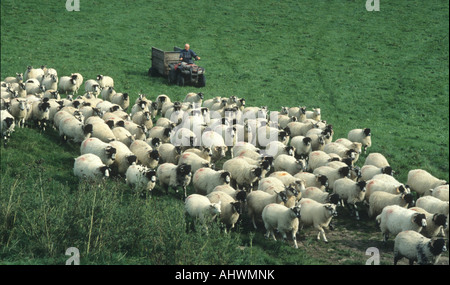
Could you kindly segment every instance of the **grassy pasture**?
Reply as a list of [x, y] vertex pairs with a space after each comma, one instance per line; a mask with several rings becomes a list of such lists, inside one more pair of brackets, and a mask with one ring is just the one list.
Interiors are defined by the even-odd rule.
[[[182, 100], [187, 93], [198, 89], [187, 87], [169, 86], [164, 78], [147, 76], [152, 46], [168, 50], [187, 42], [203, 58], [198, 64], [206, 68], [207, 86], [201, 89], [207, 98], [234, 95], [245, 98], [249, 106], [268, 106], [270, 110], [278, 110], [283, 106], [319, 106], [325, 119], [334, 126], [336, 138], [344, 137], [353, 128], [371, 128], [373, 145], [368, 152], [382, 152], [396, 171], [396, 178], [405, 183], [409, 169], [421, 168], [449, 181], [449, 23], [449, 1], [381, 1], [381, 12], [367, 12], [363, 1], [262, 1], [258, 0], [217, 2], [200, 0], [187, 7], [184, 1], [134, 0], [122, 1], [80, 1], [81, 12], [67, 12], [63, 1], [1, 0], [1, 79], [24, 71], [28, 65], [39, 66], [44, 64], [57, 70], [59, 76], [80, 72], [86, 80], [101, 74], [113, 76], [118, 91], [130, 93], [133, 102], [140, 92], [152, 98], [165, 93], [175, 100]], [[157, 190], [153, 199], [141, 200], [127, 188], [122, 179], [112, 179], [99, 186], [85, 185], [72, 175], [73, 158], [79, 155], [78, 145], [61, 143], [53, 129], [41, 134], [35, 129], [16, 129], [9, 145], [1, 148], [0, 229], [0, 264], [65, 264], [65, 249], [73, 246], [80, 249], [82, 264], [365, 264], [365, 248], [376, 246], [382, 248], [382, 264], [392, 264], [392, 240], [385, 249], [380, 243], [381, 235], [372, 221], [364, 218], [356, 224], [342, 208], [336, 221], [337, 230], [327, 234], [330, 244], [315, 242], [316, 231], [306, 229], [300, 236], [300, 250], [295, 250], [288, 244], [264, 240], [262, 228], [254, 233], [244, 221], [235, 233], [218, 235], [218, 226], [213, 226], [208, 236], [198, 232], [185, 234], [183, 203], [174, 195], [167, 197]], [[357, 164], [363, 165], [364, 155]]]

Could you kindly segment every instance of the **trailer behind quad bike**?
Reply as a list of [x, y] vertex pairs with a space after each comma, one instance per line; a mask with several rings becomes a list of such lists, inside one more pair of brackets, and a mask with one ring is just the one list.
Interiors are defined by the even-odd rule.
[[150, 76], [160, 76], [167, 77], [169, 84], [178, 84], [179, 86], [190, 85], [198, 87], [204, 87], [206, 82], [205, 73], [205, 69], [195, 64], [181, 64], [179, 58], [179, 54], [182, 49], [175, 46], [173, 51], [164, 51], [158, 48], [152, 47], [152, 64], [148, 72]]

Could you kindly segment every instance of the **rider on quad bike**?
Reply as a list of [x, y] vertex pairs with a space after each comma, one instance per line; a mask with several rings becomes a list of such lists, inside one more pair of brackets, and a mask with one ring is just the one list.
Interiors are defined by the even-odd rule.
[[194, 63], [192, 58], [195, 58], [196, 60], [200, 60], [200, 57], [196, 55], [196, 54], [192, 49], [191, 51], [190, 46], [187, 42], [185, 45], [185, 49], [180, 51], [180, 56], [179, 58], [181, 62], [184, 62], [188, 64], [192, 64]]
[[199, 87], [205, 87], [205, 82], [204, 69], [194, 64], [193, 59], [200, 60], [200, 57], [191, 49], [189, 44], [185, 44], [185, 49], [181, 50], [179, 58], [180, 63], [170, 66], [169, 77], [169, 82], [179, 84], [177, 85], [183, 86], [187, 83]]

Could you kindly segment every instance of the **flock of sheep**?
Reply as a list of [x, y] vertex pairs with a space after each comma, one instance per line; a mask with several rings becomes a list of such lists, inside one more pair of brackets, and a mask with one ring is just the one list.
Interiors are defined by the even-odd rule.
[[[407, 183], [400, 183], [392, 176], [394, 172], [386, 158], [380, 153], [369, 153], [362, 167], [357, 166], [361, 153], [371, 146], [371, 133], [369, 128], [349, 130], [347, 138], [333, 139], [333, 127], [321, 118], [320, 108], [308, 110], [304, 107], [284, 107], [279, 111], [270, 111], [265, 107], [250, 107], [245, 105], [245, 100], [235, 97], [205, 99], [202, 93], [188, 93], [183, 102], [174, 102], [166, 95], [158, 95], [153, 102], [141, 94], [133, 103], [128, 94], [115, 92], [113, 78], [101, 75], [85, 81], [80, 73], [59, 77], [55, 69], [43, 67], [37, 68], [28, 67], [24, 74], [19, 73], [14, 77], [6, 77], [1, 84], [1, 134], [6, 145], [15, 127], [23, 128], [27, 122], [43, 130], [48, 127], [55, 128], [64, 140], [70, 140], [80, 145], [80, 156], [75, 159], [73, 173], [81, 179], [99, 180], [112, 175], [125, 177], [126, 183], [138, 191], [147, 194], [158, 184], [168, 193], [170, 189], [183, 191], [187, 221], [198, 218], [206, 227], [208, 220], [217, 217], [229, 228], [233, 228], [245, 210], [255, 229], [262, 224], [266, 230], [266, 237], [276, 239], [275, 230], [286, 240], [289, 233], [297, 249], [296, 235], [303, 226], [313, 226], [318, 232], [317, 239], [328, 242], [324, 230], [333, 226], [329, 223], [337, 214], [336, 207], [346, 205], [351, 214], [358, 220], [361, 205], [368, 206], [368, 216], [378, 222], [386, 242], [391, 234], [396, 236], [394, 247], [395, 264], [403, 257], [421, 264], [434, 264], [445, 249], [445, 239], [448, 240], [449, 194], [448, 183], [421, 169], [410, 170]], [[187, 195], [187, 187], [191, 183], [196, 194]], [[76, 96], [84, 81], [84, 95]], [[414, 195], [418, 198], [412, 208]], [[216, 166], [223, 161], [221, 169]]]

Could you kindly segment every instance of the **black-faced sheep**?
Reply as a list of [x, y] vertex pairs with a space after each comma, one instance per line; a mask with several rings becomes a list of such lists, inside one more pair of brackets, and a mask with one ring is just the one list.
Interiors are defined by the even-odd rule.
[[97, 138], [86, 138], [81, 144], [80, 149], [80, 153], [82, 154], [91, 153], [97, 155], [102, 161], [105, 165], [110, 166], [114, 162], [116, 154], [116, 148], [114, 148], [111, 144], [103, 142]]
[[156, 171], [147, 167], [139, 165], [131, 165], [127, 170], [125, 175], [126, 177], [126, 183], [132, 187], [134, 187], [134, 190], [138, 192], [138, 191], [142, 192], [147, 193], [152, 191], [156, 184]]
[[168, 195], [169, 187], [175, 189], [178, 194], [178, 187], [182, 187], [184, 191], [184, 197], [187, 197], [187, 191], [186, 186], [190, 183], [192, 175], [191, 170], [191, 166], [186, 164], [177, 165], [170, 163], [162, 163], [158, 168], [156, 174], [157, 174], [157, 178], [165, 189]]
[[395, 235], [403, 231], [410, 230], [420, 232], [422, 228], [427, 226], [426, 218], [425, 214], [419, 213], [415, 211], [402, 207], [398, 205], [389, 205], [384, 207], [380, 214], [376, 218], [377, 223], [378, 223], [383, 234], [383, 239], [385, 243], [388, 239], [390, 234]]
[[104, 178], [109, 177], [109, 168], [103, 163], [99, 157], [93, 154], [88, 153], [80, 156], [75, 159], [73, 172], [75, 176], [79, 177], [80, 179], [93, 180], [98, 180]]
[[230, 231], [234, 227], [237, 222], [242, 211], [242, 203], [239, 201], [237, 201], [227, 193], [218, 191], [215, 191], [208, 194], [207, 197], [212, 203], [220, 203], [221, 210], [220, 214], [220, 218], [221, 222], [230, 227]]
[[324, 204], [315, 201], [307, 198], [304, 198], [300, 200], [299, 204], [301, 207], [300, 215], [301, 214], [300, 220], [300, 224], [303, 229], [303, 225], [312, 225], [316, 229], [320, 231], [317, 236], [317, 240], [320, 240], [321, 236], [324, 242], [328, 243], [325, 233], [324, 228], [328, 228], [331, 221], [334, 216], [337, 216], [336, 205], [328, 203]]
[[408, 172], [408, 176], [407, 183], [413, 191], [417, 192], [418, 195], [424, 195], [427, 190], [436, 188], [438, 186], [448, 184], [448, 182], [444, 180], [435, 177], [431, 174], [425, 170], [421, 169], [415, 169]]
[[338, 194], [340, 198], [341, 198], [343, 202], [345, 201], [348, 207], [352, 206], [351, 212], [356, 215], [356, 219], [359, 220], [359, 214], [356, 203], [364, 202], [364, 198], [366, 189], [366, 182], [362, 181], [356, 182], [346, 177], [334, 181], [334, 193]]
[[353, 142], [357, 142], [361, 143], [364, 150], [364, 152], [366, 152], [368, 147], [371, 147], [372, 144], [371, 139], [371, 131], [368, 127], [364, 129], [354, 129], [349, 131], [348, 134], [347, 138], [351, 141]]
[[444, 239], [430, 239], [425, 237], [419, 233], [414, 231], [403, 231], [398, 234], [395, 239], [394, 246], [394, 265], [396, 265], [398, 261], [404, 257], [408, 259], [410, 265], [414, 265], [414, 261], [417, 261], [419, 265], [432, 265], [437, 263], [441, 255], [441, 253], [447, 251]]
[[241, 190], [246, 189], [252, 189], [255, 182], [260, 179], [262, 174], [262, 170], [260, 167], [252, 165], [247, 162], [243, 159], [237, 158], [233, 158], [235, 159], [230, 159], [226, 161], [223, 165], [223, 169], [227, 171], [231, 174], [232, 186], [236, 185], [235, 189], [236, 188]]
[[280, 192], [276, 192], [272, 194], [259, 190], [255, 190], [257, 191], [253, 191], [247, 195], [247, 204], [248, 214], [252, 221], [255, 229], [257, 228], [256, 224], [256, 220], [261, 218], [262, 213], [264, 209], [268, 204], [275, 203], [279, 204], [287, 202], [287, 195], [285, 191]]
[[231, 180], [230, 173], [226, 171], [222, 170], [217, 171], [207, 167], [204, 167], [199, 169], [195, 172], [193, 176], [192, 181], [195, 191], [199, 194], [206, 195], [212, 192], [216, 186], [227, 184], [229, 184]]
[[385, 207], [392, 205], [396, 205], [400, 207], [405, 208], [411, 203], [413, 202], [413, 196], [409, 193], [407, 194], [403, 193], [397, 194], [393, 194], [381, 191], [376, 191], [378, 192], [372, 193], [369, 199], [369, 205], [368, 216], [373, 217], [379, 215]]
[[291, 208], [289, 208], [283, 205], [272, 203], [265, 207], [262, 213], [262, 217], [266, 230], [266, 239], [271, 235], [275, 241], [276, 238], [273, 230], [278, 230], [282, 235], [284, 240], [288, 239], [287, 238], [287, 233], [291, 231], [291, 236], [294, 242], [294, 246], [297, 250], [298, 246], [296, 236], [298, 231], [299, 223], [299, 218], [301, 218], [301, 210], [299, 206], [295, 206]]

